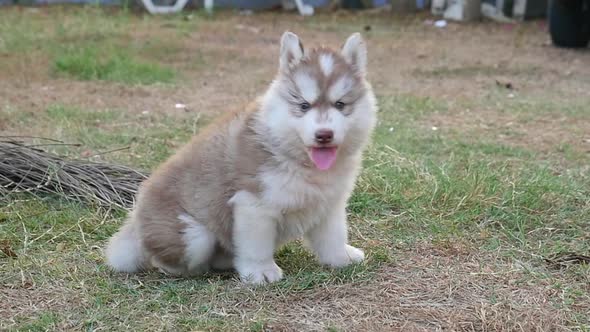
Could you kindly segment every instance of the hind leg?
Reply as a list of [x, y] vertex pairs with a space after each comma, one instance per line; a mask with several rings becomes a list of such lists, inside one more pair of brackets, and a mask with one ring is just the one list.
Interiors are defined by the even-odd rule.
[[167, 275], [178, 276], [182, 276], [187, 275], [187, 271], [185, 266], [178, 265], [174, 265], [166, 264], [161, 261], [157, 257], [153, 256], [150, 260], [151, 267], [158, 270], [159, 272]]
[[185, 244], [184, 262], [186, 263], [186, 269], [185, 274], [192, 275], [197, 275], [209, 271], [211, 258], [213, 257], [216, 245], [216, 240], [214, 234], [202, 224], [198, 222], [191, 216], [187, 214], [182, 214], [178, 217], [181, 222], [186, 224], [182, 238]]
[[217, 247], [210, 262], [211, 267], [216, 270], [229, 270], [233, 269], [234, 265], [233, 259], [233, 255], [222, 248]]

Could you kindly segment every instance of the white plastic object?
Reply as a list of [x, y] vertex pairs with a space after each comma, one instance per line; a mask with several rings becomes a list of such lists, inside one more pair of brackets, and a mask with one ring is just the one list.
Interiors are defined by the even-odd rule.
[[444, 18], [448, 20], [461, 21], [470, 21], [478, 19], [481, 15], [481, 0], [449, 0], [448, 5], [443, 15]]
[[284, 9], [287, 10], [291, 10], [295, 8], [296, 7], [300, 15], [305, 16], [310, 16], [314, 14], [314, 7], [310, 5], [304, 3], [303, 0], [282, 0], [281, 2]]
[[446, 1], [444, 0], [432, 0], [431, 7], [431, 13], [434, 15], [442, 15], [444, 12], [446, 5]]
[[[143, 5], [150, 14], [164, 14], [177, 13], [181, 11], [185, 6], [189, 0], [178, 0], [171, 6], [157, 6], [153, 4], [152, 0], [142, 0]], [[209, 0], [207, 1], [213, 2], [213, 0]]]
[[300, 15], [305, 16], [311, 16], [314, 14], [314, 10], [313, 6], [309, 5], [303, 3], [303, 0], [295, 0]]
[[204, 3], [204, 7], [207, 13], [211, 14], [213, 12], [214, 0], [205, 0]]
[[445, 28], [447, 25], [447, 21], [443, 19], [444, 20], [438, 20], [434, 22], [434, 26], [438, 28]]

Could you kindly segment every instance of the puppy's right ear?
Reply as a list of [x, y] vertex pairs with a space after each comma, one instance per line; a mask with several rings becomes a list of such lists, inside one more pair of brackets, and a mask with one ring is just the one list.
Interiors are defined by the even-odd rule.
[[366, 72], [367, 60], [367, 51], [365, 43], [360, 33], [353, 33], [347, 40], [344, 45], [342, 49], [342, 54], [348, 63], [352, 65], [356, 69], [358, 73], [364, 76]]
[[281, 42], [279, 63], [280, 65], [280, 71], [286, 72], [293, 66], [299, 63], [304, 55], [304, 51], [303, 46], [297, 35], [291, 32], [287, 31], [282, 35]]

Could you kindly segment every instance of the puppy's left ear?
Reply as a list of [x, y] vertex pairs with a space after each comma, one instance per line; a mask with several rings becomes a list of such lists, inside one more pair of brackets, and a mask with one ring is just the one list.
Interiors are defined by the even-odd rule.
[[351, 35], [346, 41], [343, 47], [341, 52], [346, 61], [350, 64], [357, 70], [360, 75], [364, 76], [366, 72], [367, 60], [367, 52], [366, 45], [360, 33], [357, 32]]
[[281, 41], [279, 62], [280, 64], [280, 71], [287, 72], [291, 66], [298, 64], [301, 60], [304, 54], [303, 46], [298, 36], [292, 32], [286, 31], [282, 36]]

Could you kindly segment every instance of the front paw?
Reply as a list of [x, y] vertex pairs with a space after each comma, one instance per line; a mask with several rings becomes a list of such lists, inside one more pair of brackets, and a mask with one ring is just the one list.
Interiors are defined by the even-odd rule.
[[353, 263], [358, 263], [363, 261], [365, 257], [364, 253], [361, 249], [348, 245], [344, 249], [327, 256], [320, 259], [321, 263], [328, 265], [335, 268], [342, 267], [349, 265]]
[[240, 261], [236, 261], [236, 268], [242, 281], [249, 284], [258, 285], [262, 285], [278, 281], [282, 279], [283, 275], [282, 269], [273, 261], [267, 263], [263, 263], [255, 261], [242, 260]]
[[358, 263], [363, 261], [365, 257], [364, 251], [350, 245], [346, 245], [346, 251], [348, 258], [349, 258], [351, 263]]

